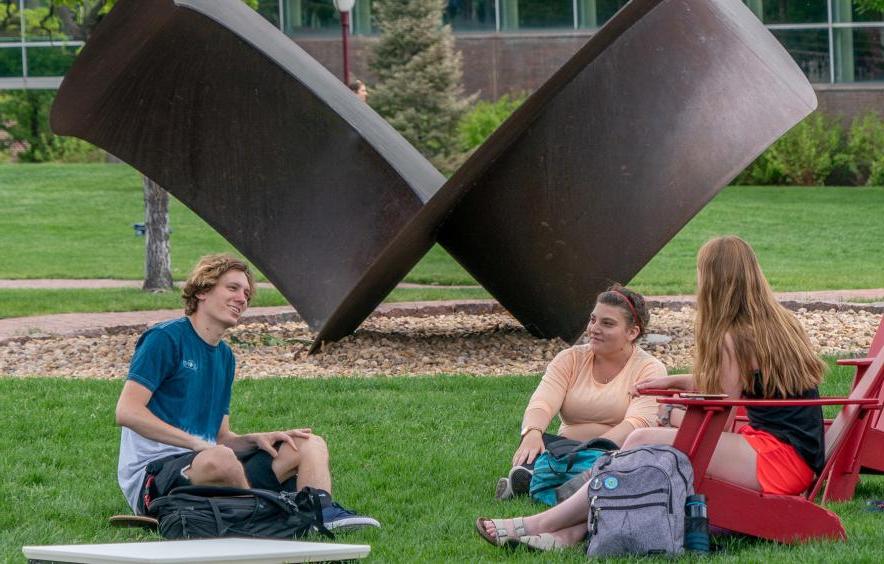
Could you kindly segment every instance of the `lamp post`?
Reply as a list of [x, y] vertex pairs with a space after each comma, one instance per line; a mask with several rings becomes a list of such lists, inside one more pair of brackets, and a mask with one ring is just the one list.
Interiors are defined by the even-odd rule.
[[350, 12], [355, 4], [355, 0], [333, 0], [335, 8], [339, 11], [341, 17], [342, 35], [343, 67], [343, 82], [349, 86], [349, 68], [348, 45], [349, 34]]

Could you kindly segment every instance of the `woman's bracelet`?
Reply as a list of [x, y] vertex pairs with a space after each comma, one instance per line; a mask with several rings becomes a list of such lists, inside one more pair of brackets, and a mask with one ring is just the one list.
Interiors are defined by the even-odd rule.
[[530, 432], [534, 430], [541, 432], [541, 434], [543, 433], [543, 429], [540, 428], [535, 426], [529, 426], [523, 428], [520, 433], [520, 438], [523, 439]]

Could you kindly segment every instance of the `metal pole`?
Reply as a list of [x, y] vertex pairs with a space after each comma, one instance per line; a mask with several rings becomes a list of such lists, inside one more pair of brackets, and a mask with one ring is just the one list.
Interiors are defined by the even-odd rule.
[[830, 83], [834, 83], [836, 82], [834, 52], [834, 42], [833, 17], [832, 0], [827, 0], [827, 15], [828, 19], [827, 23], [828, 27], [828, 39], [830, 71], [829, 73], [830, 77]]
[[343, 81], [345, 85], [349, 85], [349, 64], [348, 47], [349, 25], [349, 11], [343, 11], [341, 14], [342, 36], [343, 60]]
[[24, 13], [24, 0], [20, 0], [19, 3], [20, 27], [22, 70], [22, 80], [23, 88], [28, 89], [28, 65], [27, 50], [26, 21]]

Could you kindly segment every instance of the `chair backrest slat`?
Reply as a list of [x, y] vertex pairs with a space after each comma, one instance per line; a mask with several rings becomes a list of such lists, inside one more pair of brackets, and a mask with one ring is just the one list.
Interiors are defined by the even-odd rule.
[[[860, 413], [860, 407], [856, 405], [845, 405], [829, 427], [825, 436], [826, 460], [829, 460], [831, 453], [840, 446], [846, 435], [846, 431], [850, 430]], [[850, 395], [849, 399], [863, 399], [875, 397], [873, 393], [881, 388], [882, 381], [884, 381], [884, 349], [877, 352], [877, 354], [862, 378], [856, 385]]]
[[881, 321], [878, 328], [876, 333], [873, 338], [871, 343], [868, 355], [871, 356], [877, 355], [878, 352], [884, 348], [884, 315], [882, 315]]

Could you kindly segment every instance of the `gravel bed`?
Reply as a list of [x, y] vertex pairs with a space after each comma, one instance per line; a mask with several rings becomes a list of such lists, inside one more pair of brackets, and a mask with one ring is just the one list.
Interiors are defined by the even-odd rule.
[[[298, 322], [244, 324], [230, 331], [228, 339], [238, 359], [238, 378], [278, 376], [307, 378], [338, 376], [405, 375], [451, 373], [489, 376], [540, 373], [554, 356], [567, 345], [563, 341], [535, 339], [508, 314], [476, 314], [456, 313], [447, 315], [400, 317], [371, 316], [356, 333], [336, 343], [329, 344], [318, 354], [307, 356], [312, 336], [305, 324]], [[129, 361], [139, 333], [111, 335], [39, 338], [11, 341], [0, 345], [0, 375], [13, 377], [34, 375], [79, 378], [121, 378], [126, 375]], [[846, 310], [810, 311], [799, 308], [795, 313], [808, 332], [818, 353], [841, 356], [862, 355], [868, 348], [880, 321], [881, 313], [850, 309]], [[678, 309], [660, 308], [652, 310], [651, 330], [654, 334], [646, 348], [670, 368], [687, 368], [692, 364], [694, 308], [682, 307]]]

